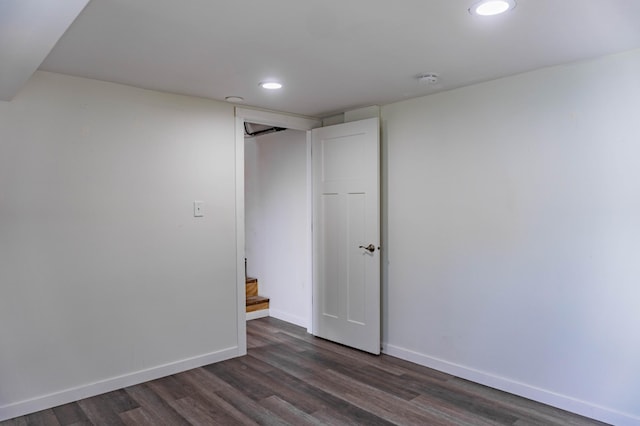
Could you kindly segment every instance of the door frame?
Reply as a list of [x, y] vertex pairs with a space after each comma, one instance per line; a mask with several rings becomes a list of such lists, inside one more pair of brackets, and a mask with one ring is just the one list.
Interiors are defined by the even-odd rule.
[[307, 218], [307, 234], [304, 242], [308, 249], [309, 256], [307, 261], [308, 281], [308, 318], [307, 331], [311, 333], [313, 329], [312, 297], [313, 293], [312, 246], [312, 193], [311, 146], [311, 129], [323, 126], [321, 120], [304, 117], [247, 108], [235, 107], [235, 161], [236, 237], [236, 269], [237, 315], [237, 338], [239, 355], [247, 354], [246, 333], [245, 288], [245, 267], [244, 263], [245, 253], [245, 173], [244, 126], [245, 122], [267, 125], [302, 131], [306, 132], [306, 169], [307, 200], [306, 204]]

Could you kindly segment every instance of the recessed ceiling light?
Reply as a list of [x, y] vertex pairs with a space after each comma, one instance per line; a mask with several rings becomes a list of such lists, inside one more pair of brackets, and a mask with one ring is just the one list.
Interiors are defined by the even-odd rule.
[[282, 84], [278, 82], [272, 81], [264, 81], [266, 82], [262, 82], [259, 84], [262, 88], [270, 90], [275, 90], [280, 89], [282, 88]]
[[516, 6], [516, 0], [483, 0], [474, 4], [469, 10], [472, 15], [487, 16], [491, 16], [500, 14], [512, 9]]
[[236, 103], [240, 103], [244, 102], [244, 98], [237, 96], [228, 96], [224, 98], [227, 102]]

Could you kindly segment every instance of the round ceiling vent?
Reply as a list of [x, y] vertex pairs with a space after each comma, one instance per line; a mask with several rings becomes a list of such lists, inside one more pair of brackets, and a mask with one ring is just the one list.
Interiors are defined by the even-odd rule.
[[417, 76], [419, 82], [421, 83], [433, 85], [438, 83], [439, 82], [439, 78], [438, 74], [434, 73], [425, 73]]

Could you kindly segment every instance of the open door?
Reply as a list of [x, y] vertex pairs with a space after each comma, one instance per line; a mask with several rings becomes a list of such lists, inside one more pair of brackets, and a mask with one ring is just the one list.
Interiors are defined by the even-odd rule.
[[313, 198], [313, 334], [320, 337], [375, 354], [380, 354], [380, 233], [379, 120], [375, 118], [336, 125], [312, 130]]

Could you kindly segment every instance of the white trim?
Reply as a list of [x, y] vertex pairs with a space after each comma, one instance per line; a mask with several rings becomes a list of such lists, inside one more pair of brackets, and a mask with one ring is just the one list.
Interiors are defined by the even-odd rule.
[[233, 358], [238, 356], [238, 347], [229, 348], [190, 358], [127, 374], [41, 396], [27, 400], [14, 403], [8, 405], [0, 406], [0, 421], [2, 421], [69, 403], [156, 379]]
[[246, 355], [247, 351], [246, 334], [246, 288], [245, 265], [244, 261], [245, 255], [245, 211], [244, 152], [244, 119], [238, 116], [235, 120], [236, 127], [235, 142], [235, 163], [236, 175], [235, 179], [236, 201], [236, 286], [237, 299], [236, 301], [237, 313], [237, 339], [239, 351], [239, 356]]
[[552, 406], [597, 420], [616, 425], [640, 426], [640, 417], [636, 417], [630, 414], [620, 412], [561, 394], [532, 386], [503, 377], [481, 371], [433, 357], [387, 343], [382, 344], [383, 353], [471, 381]]
[[300, 130], [306, 131], [321, 126], [322, 124], [321, 120], [305, 117], [267, 111], [236, 107], [235, 112], [237, 117], [249, 122], [260, 124], [282, 127], [289, 129]]
[[312, 133], [309, 129], [306, 133], [306, 176], [307, 194], [306, 209], [307, 223], [306, 227], [307, 231], [307, 251], [308, 255], [307, 262], [307, 271], [306, 284], [308, 307], [306, 324], [307, 332], [313, 335], [313, 270], [312, 266], [313, 254], [313, 231], [312, 227], [313, 221], [313, 194], [312, 187], [313, 183], [312, 164]]
[[303, 317], [296, 316], [276, 309], [270, 308], [270, 316], [277, 319], [302, 327], [307, 327], [307, 319]]
[[255, 311], [246, 313], [246, 321], [270, 316], [270, 309], [262, 309]]

